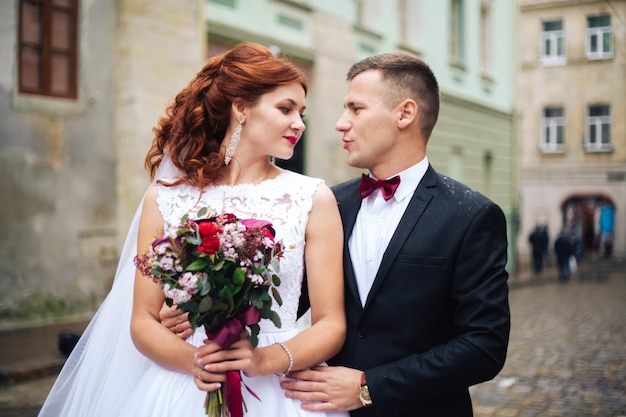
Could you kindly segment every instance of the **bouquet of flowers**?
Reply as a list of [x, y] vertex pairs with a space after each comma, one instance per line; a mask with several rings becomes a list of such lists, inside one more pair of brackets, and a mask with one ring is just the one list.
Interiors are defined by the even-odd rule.
[[[176, 304], [178, 309], [188, 312], [188, 317], [193, 329], [200, 325], [204, 326], [208, 337], [226, 349], [239, 339], [242, 331], [246, 326], [250, 329], [252, 346], [258, 344], [259, 322], [261, 318], [270, 319], [277, 327], [281, 327], [280, 316], [271, 309], [273, 298], [279, 306], [283, 304], [277, 288], [280, 284], [278, 260], [283, 256], [284, 247], [281, 242], [275, 242], [275, 232], [270, 222], [253, 219], [240, 219], [231, 213], [215, 214], [202, 207], [194, 220], [185, 215], [181, 220], [180, 226], [169, 234], [155, 238], [147, 253], [135, 257], [135, 264], [142, 273], [162, 285], [168, 306]], [[219, 391], [206, 393], [205, 409], [208, 416], [243, 415], [240, 373], [234, 370], [227, 377], [227, 381]]]

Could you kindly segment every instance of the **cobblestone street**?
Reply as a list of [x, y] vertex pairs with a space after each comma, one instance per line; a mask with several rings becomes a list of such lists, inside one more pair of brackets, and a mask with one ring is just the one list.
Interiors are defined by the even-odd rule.
[[626, 275], [622, 264], [610, 268], [604, 260], [573, 276], [569, 283], [559, 284], [553, 277], [547, 282], [514, 289], [511, 293], [512, 328], [508, 358], [504, 368], [495, 380], [471, 388], [476, 417], [579, 417], [594, 416], [611, 417], [626, 416]]
[[[554, 275], [546, 274], [545, 278], [513, 286], [510, 295], [512, 315], [512, 328], [509, 354], [504, 369], [494, 380], [471, 388], [476, 417], [626, 417], [626, 275], [623, 262], [598, 261], [581, 269], [568, 283], [559, 284]], [[0, 387], [0, 417], [36, 417], [40, 407], [54, 381], [54, 375]]]

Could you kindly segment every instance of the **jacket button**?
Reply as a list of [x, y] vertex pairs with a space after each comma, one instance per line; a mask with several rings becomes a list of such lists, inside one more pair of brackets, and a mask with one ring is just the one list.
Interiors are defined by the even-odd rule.
[[366, 337], [367, 333], [367, 330], [364, 328], [360, 328], [358, 331], [357, 335], [359, 338], [363, 338]]

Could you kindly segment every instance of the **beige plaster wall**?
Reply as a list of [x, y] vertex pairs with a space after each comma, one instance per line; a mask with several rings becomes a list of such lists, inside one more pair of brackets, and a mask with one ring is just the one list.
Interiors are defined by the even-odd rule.
[[201, 0], [120, 0], [117, 34], [116, 103], [117, 186], [118, 200], [118, 226], [121, 244], [136, 208], [149, 182], [143, 163], [153, 137], [152, 129], [163, 114], [167, 105], [201, 68], [206, 58], [206, 41]]

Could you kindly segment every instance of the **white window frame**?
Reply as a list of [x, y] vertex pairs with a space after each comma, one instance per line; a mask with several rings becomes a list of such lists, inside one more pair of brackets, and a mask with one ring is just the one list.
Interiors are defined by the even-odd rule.
[[480, 15], [480, 42], [481, 54], [480, 58], [481, 66], [481, 73], [485, 76], [491, 74], [493, 47], [492, 48], [493, 40], [492, 34], [493, 32], [492, 28], [493, 24], [491, 0], [484, 0], [481, 2]]
[[[563, 27], [563, 20], [553, 20], [551, 21], [543, 21], [542, 24], [541, 43], [540, 47], [541, 55], [541, 62], [545, 65], [562, 65], [566, 63], [565, 31], [563, 29], [557, 30], [545, 30], [545, 24], [548, 23], [560, 22]], [[559, 54], [559, 42], [562, 46], [562, 54]], [[550, 48], [546, 48], [546, 43], [550, 44]], [[553, 52], [547, 52], [548, 49]]]
[[[603, 152], [612, 151], [613, 147], [611, 141], [611, 131], [612, 125], [611, 106], [603, 104], [588, 105], [585, 127], [584, 149], [588, 152]], [[594, 116], [590, 115], [592, 107], [604, 107], [608, 109], [608, 115]], [[592, 142], [591, 132], [593, 131], [595, 135], [595, 140]], [[605, 135], [603, 127], [607, 126], [608, 133]]]
[[[541, 139], [540, 148], [542, 152], [549, 153], [555, 153], [564, 152], [566, 143], [565, 128], [566, 125], [565, 120], [565, 113], [563, 107], [544, 107], [541, 123]], [[546, 113], [550, 110], [561, 110], [561, 116], [547, 115]], [[561, 130], [562, 136], [562, 143], [558, 143], [559, 135], [559, 129]]]
[[[590, 21], [588, 16], [587, 31], [586, 55], [588, 59], [592, 60], [613, 58], [613, 52], [612, 25], [609, 17], [609, 26], [589, 27]], [[604, 41], [606, 33], [609, 35], [609, 51], [604, 51], [605, 42]], [[594, 51], [591, 50], [592, 46], [592, 39], [595, 38], [598, 50]], [[604, 17], [602, 16], [592, 16], [594, 17]]]
[[465, 5], [463, 0], [450, 0], [450, 7], [449, 50], [450, 61], [455, 65], [463, 66], [465, 59], [465, 38], [464, 33], [465, 29], [464, 10]]

